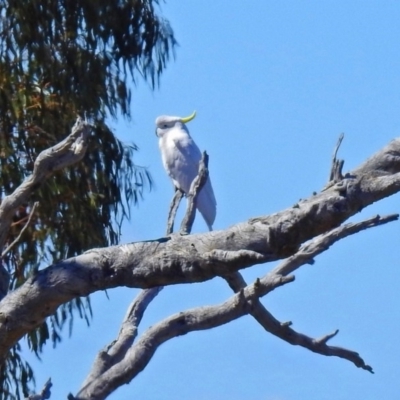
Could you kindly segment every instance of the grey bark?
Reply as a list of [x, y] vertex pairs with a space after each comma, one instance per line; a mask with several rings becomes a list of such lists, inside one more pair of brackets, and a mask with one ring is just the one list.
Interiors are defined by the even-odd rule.
[[[321, 354], [341, 357], [368, 371], [373, 371], [356, 352], [327, 345], [328, 340], [336, 335], [337, 331], [316, 340], [293, 330], [288, 323], [280, 323], [260, 304], [259, 299], [278, 287], [294, 280], [293, 272], [303, 264], [312, 262], [314, 256], [325, 250], [335, 241], [364, 229], [397, 219], [397, 214], [382, 218], [378, 216], [358, 224], [341, 225], [346, 220], [370, 204], [400, 191], [400, 139], [396, 139], [338, 182], [330, 184], [319, 193], [297, 203], [292, 207], [274, 214], [250, 219], [225, 230], [193, 235], [172, 234], [164, 238], [92, 250], [81, 255], [58, 263], [41, 270], [18, 289], [8, 294], [0, 303], [0, 357], [26, 333], [38, 326], [62, 304], [78, 296], [85, 296], [96, 291], [121, 286], [150, 289], [155, 287], [180, 283], [202, 282], [220, 275], [226, 279], [236, 294], [222, 304], [185, 311], [167, 318], [149, 329], [134, 343], [135, 334], [118, 344], [123, 351], [116, 351], [117, 356], [111, 354], [111, 361], [94, 380], [89, 376], [85, 386], [86, 392], [78, 395], [77, 399], [102, 399], [118, 387], [130, 380], [145, 367], [160, 344], [171, 338], [193, 331], [221, 325], [246, 314], [251, 314], [268, 331], [292, 344], [300, 345]], [[261, 279], [247, 286], [238, 271], [256, 264], [280, 259], [287, 259]], [[146, 301], [142, 300], [142, 312], [146, 307]], [[132, 326], [132, 321], [127, 317], [127, 326]], [[148, 295], [150, 299], [155, 292], [150, 290]], [[50, 170], [43, 174], [43, 179], [49, 174]]]
[[[5, 197], [0, 205], [0, 249], [4, 248], [13, 216], [18, 207], [27, 201], [33, 192], [52, 174], [56, 171], [71, 165], [81, 160], [86, 152], [88, 142], [88, 138], [91, 130], [90, 125], [80, 118], [78, 118], [69, 136], [61, 142], [52, 147], [41, 152], [34, 163], [34, 168], [32, 174], [11, 194]], [[0, 299], [4, 297], [8, 291], [9, 275], [2, 264], [0, 262]]]
[[[186, 212], [180, 227], [180, 233], [183, 235], [190, 233], [193, 225], [196, 213], [196, 203], [198, 194], [206, 182], [209, 174], [208, 167], [208, 160], [209, 158], [206, 152], [203, 152], [199, 165], [198, 175], [192, 182], [187, 198], [188, 199]], [[184, 194], [179, 188], [175, 188], [175, 193], [170, 205], [168, 216], [166, 234], [168, 236], [173, 233], [174, 224], [177, 211]]]
[[45, 384], [42, 390], [39, 394], [33, 394], [27, 397], [25, 400], [45, 400], [50, 398], [51, 396], [51, 391], [52, 383], [50, 377], [47, 382]]
[[[208, 329], [225, 324], [247, 314], [252, 315], [266, 331], [293, 345], [299, 345], [321, 355], [339, 357], [349, 361], [359, 368], [372, 372], [372, 367], [365, 363], [357, 352], [336, 346], [329, 346], [327, 342], [338, 334], [339, 330], [316, 339], [298, 332], [291, 328], [291, 322], [280, 322], [264, 308], [259, 299], [273, 290], [294, 280], [294, 275], [289, 275], [304, 264], [312, 264], [314, 257], [326, 250], [334, 243], [343, 238], [369, 228], [397, 220], [398, 215], [391, 215], [384, 217], [377, 216], [358, 223], [352, 223], [341, 226], [325, 234], [320, 235], [304, 245], [295, 255], [285, 260], [262, 278], [247, 286], [240, 273], [230, 274], [225, 277], [234, 291], [238, 293], [223, 303], [218, 305], [191, 309], [173, 315], [146, 330], [134, 345], [132, 340], [124, 349], [123, 356], [120, 352], [117, 360], [113, 355], [114, 346], [120, 348], [127, 340], [120, 333], [115, 342], [111, 343], [106, 351], [100, 352], [93, 365], [92, 370], [76, 397], [69, 396], [70, 400], [104, 399], [121, 385], [129, 382], [137, 376], [148, 364], [160, 345], [166, 341], [178, 336], [194, 331]], [[157, 293], [142, 291], [141, 298], [136, 299], [132, 308], [141, 306], [142, 313]], [[121, 331], [128, 325], [131, 331], [136, 332], [140, 320], [130, 321], [125, 317]]]
[[[122, 363], [126, 363], [128, 353], [135, 339], [140, 322], [147, 307], [163, 287], [162, 286], [149, 289], [143, 289], [131, 304], [122, 325], [121, 329], [117, 338], [98, 354], [93, 364], [90, 372], [76, 398], [70, 393], [67, 399], [71, 400], [81, 398], [105, 397], [106, 393], [110, 393], [120, 385], [120, 379], [131, 380], [132, 378], [131, 368], [125, 369], [125, 373], [121, 375], [112, 374], [111, 380], [104, 385], [103, 375], [107, 376], [108, 371], [114, 367]], [[195, 217], [196, 211], [196, 201], [197, 197], [208, 178], [208, 155], [204, 151], [199, 164], [198, 176], [192, 182], [188, 195], [187, 207], [180, 229], [180, 235], [186, 235], [191, 232]], [[168, 235], [172, 234], [177, 210], [183, 197], [183, 192], [177, 189], [171, 202], [168, 216], [166, 234]], [[141, 359], [135, 366], [139, 365], [147, 365]], [[151, 360], [151, 353], [149, 351], [147, 360]], [[118, 357], [114, 356], [118, 353]]]
[[196, 211], [197, 197], [201, 189], [205, 184], [207, 180], [209, 175], [208, 166], [208, 160], [209, 158], [206, 152], [202, 152], [202, 157], [199, 164], [199, 168], [197, 177], [192, 182], [189, 192], [187, 196], [188, 201], [187, 204], [187, 209], [184, 217], [181, 223], [180, 230], [180, 234], [185, 235], [191, 233], [192, 226], [194, 222]]

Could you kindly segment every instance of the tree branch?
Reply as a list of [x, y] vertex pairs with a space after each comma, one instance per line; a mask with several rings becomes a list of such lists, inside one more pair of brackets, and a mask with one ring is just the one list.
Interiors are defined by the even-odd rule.
[[166, 236], [168, 236], [173, 233], [174, 223], [177, 211], [180, 203], [184, 195], [184, 194], [180, 189], [176, 188], [175, 191], [174, 196], [171, 202], [169, 211], [168, 216], [167, 225]]
[[[269, 332], [294, 345], [299, 345], [319, 354], [339, 357], [352, 362], [358, 367], [372, 372], [372, 368], [354, 351], [334, 346], [328, 346], [327, 342], [336, 335], [339, 331], [324, 336], [318, 339], [314, 339], [291, 329], [289, 323], [281, 323], [272, 316], [261, 303], [258, 299], [276, 288], [292, 281], [295, 277], [278, 275], [278, 268], [252, 284], [247, 286], [240, 274], [231, 274], [227, 278], [231, 285], [238, 293], [220, 305], [197, 308], [178, 313], [165, 319], [147, 330], [135, 345], [131, 347], [122, 360], [106, 371], [96, 380], [92, 380], [85, 388], [85, 392], [80, 392], [75, 400], [104, 399], [121, 385], [130, 381], [146, 367], [160, 345], [166, 341], [178, 336], [194, 331], [208, 329], [222, 325], [247, 314], [253, 315], [260, 324]], [[354, 224], [348, 224], [320, 237], [313, 239], [314, 245], [308, 244], [292, 257], [291, 264], [296, 264], [293, 258], [297, 257], [304, 264], [309, 262], [316, 255], [328, 249], [329, 245], [347, 236], [358, 232], [363, 229], [389, 222], [397, 218], [397, 216], [376, 217]]]
[[25, 400], [44, 400], [49, 399], [51, 395], [51, 391], [50, 390], [52, 386], [51, 379], [50, 377], [47, 382], [45, 384], [40, 394], [35, 395], [31, 395]]
[[81, 392], [74, 400], [104, 399], [117, 388], [133, 379], [136, 375], [144, 369], [160, 345], [170, 339], [195, 331], [209, 329], [220, 326], [249, 313], [251, 300], [264, 295], [276, 288], [292, 281], [291, 277], [278, 277], [261, 282], [257, 282], [250, 285], [220, 305], [213, 306], [199, 307], [175, 314], [147, 329], [139, 339], [128, 351], [124, 359], [86, 386], [84, 396]]
[[[126, 315], [123, 321], [117, 338], [98, 354], [93, 364], [90, 372], [87, 378], [86, 378], [78, 395], [79, 396], [89, 397], [90, 393], [86, 390], [96, 382], [103, 373], [121, 361], [125, 356], [128, 350], [132, 345], [137, 335], [138, 327], [141, 321], [145, 311], [151, 302], [164, 287], [157, 287], [155, 288], [141, 290], [139, 294], [129, 307]], [[69, 396], [72, 400], [72, 395]]]
[[0, 302], [0, 356], [4, 355], [9, 348], [27, 332], [38, 326], [62, 304], [77, 296], [85, 296], [96, 291], [119, 286], [147, 288], [180, 283], [200, 282], [264, 262], [286, 258], [295, 254], [303, 243], [336, 227], [368, 205], [400, 191], [400, 138], [392, 142], [339, 183], [318, 194], [300, 202], [287, 210], [267, 216], [262, 216], [234, 226], [224, 231], [184, 236], [178, 235], [152, 241], [134, 243], [89, 251], [77, 257], [63, 261], [40, 271]]
[[18, 242], [29, 225], [36, 209], [39, 204], [39, 202], [35, 202], [30, 212], [28, 219], [26, 223], [15, 240], [2, 252], [1, 257], [4, 257]]
[[337, 154], [344, 137], [344, 133], [341, 133], [338, 139], [338, 141], [335, 147], [332, 159], [331, 169], [330, 171], [329, 182], [334, 182], [334, 183], [338, 182], [343, 179], [342, 170], [344, 164], [344, 160], [338, 160], [337, 158]]
[[[366, 370], [372, 373], [372, 368], [364, 362], [362, 358], [356, 353], [352, 351], [338, 347], [328, 346], [327, 342], [338, 333], [338, 330], [319, 339], [313, 339], [305, 335], [299, 333], [290, 328], [291, 323], [282, 323], [275, 319], [266, 309], [258, 299], [253, 301], [250, 313], [260, 324], [265, 330], [293, 345], [298, 345], [320, 354], [328, 356], [335, 356], [346, 359], [352, 362], [357, 366]], [[319, 236], [302, 246], [296, 254], [284, 261], [276, 268], [266, 275], [266, 280], [282, 276], [286, 276], [294, 271], [301, 266], [307, 264], [313, 264], [316, 256], [327, 250], [333, 244], [341, 239], [366, 229], [384, 224], [398, 219], [398, 214], [383, 217], [377, 216], [368, 219], [357, 223], [350, 223], [339, 227], [325, 234]], [[225, 277], [232, 289], [237, 293], [248, 285], [238, 272]]]
[[393, 214], [382, 217], [378, 215], [359, 222], [346, 224], [318, 236], [302, 246], [296, 254], [285, 260], [273, 270], [270, 273], [285, 276], [293, 272], [301, 266], [305, 264], [314, 264], [314, 257], [329, 249], [330, 246], [341, 239], [359, 232], [363, 230], [381, 225], [398, 220], [399, 216], [398, 214]]
[[[196, 213], [196, 202], [198, 194], [206, 182], [209, 174], [208, 167], [208, 162], [209, 158], [206, 152], [203, 152], [201, 159], [199, 163], [198, 174], [191, 184], [189, 192], [187, 195], [187, 206], [185, 214], [181, 224], [180, 231], [182, 235], [190, 234]], [[166, 235], [172, 234], [177, 210], [184, 194], [180, 189], [176, 188], [174, 196], [171, 202], [168, 215]]]
[[191, 184], [189, 192], [187, 196], [188, 201], [187, 204], [187, 209], [184, 217], [182, 221], [180, 229], [180, 233], [184, 235], [190, 233], [192, 228], [193, 223], [195, 218], [196, 212], [197, 197], [207, 180], [209, 175], [208, 166], [208, 162], [209, 158], [205, 150], [202, 154], [202, 157], [199, 164], [198, 174]]
[[336, 346], [328, 346], [327, 342], [338, 334], [338, 330], [317, 339], [312, 338], [296, 331], [290, 327], [291, 323], [281, 323], [261, 304], [260, 298], [276, 288], [294, 280], [293, 276], [280, 276], [279, 271], [287, 272], [284, 266], [289, 264], [294, 266], [312, 263], [315, 256], [327, 250], [332, 244], [349, 235], [357, 233], [364, 229], [387, 223], [397, 219], [397, 214], [384, 217], [377, 216], [358, 223], [350, 223], [333, 230], [328, 233], [315, 238], [305, 245], [288, 261], [252, 284], [248, 286], [239, 273], [230, 274], [225, 277], [232, 289], [238, 293], [220, 305], [196, 308], [179, 313], [165, 319], [147, 330], [134, 346], [130, 347], [133, 342], [132, 340], [115, 362], [110, 363], [106, 357], [107, 366], [87, 380], [76, 398], [70, 396], [71, 400], [103, 399], [123, 384], [129, 382], [141, 371], [146, 367], [160, 345], [166, 341], [178, 336], [194, 331], [208, 329], [222, 325], [247, 314], [252, 315], [265, 330], [293, 345], [298, 345], [321, 355], [338, 357], [348, 360], [358, 367], [373, 373], [372, 369], [356, 352]]
[[[111, 343], [107, 348], [98, 354], [90, 372], [78, 394], [78, 398], [91, 398], [93, 387], [96, 386], [100, 376], [123, 360], [134, 341], [137, 334], [138, 326], [142, 318], [144, 312], [150, 303], [164, 287], [160, 286], [155, 288], [142, 290], [137, 297], [131, 304], [122, 325], [118, 338]], [[192, 182], [188, 195], [187, 209], [181, 225], [180, 234], [185, 235], [190, 233], [194, 221], [196, 209], [196, 199], [200, 191], [204, 185], [208, 177], [208, 155], [204, 151], [199, 166], [199, 171], [198, 175]], [[167, 235], [172, 234], [177, 209], [184, 193], [178, 189], [176, 189], [169, 211], [167, 225]], [[68, 398], [71, 400], [75, 398], [71, 393]]]
[[[52, 147], [41, 152], [34, 163], [33, 173], [11, 194], [5, 197], [0, 205], [0, 250], [4, 247], [14, 213], [42, 183], [46, 178], [56, 171], [71, 165], [81, 160], [85, 154], [88, 142], [88, 138], [91, 130], [90, 125], [78, 117], [70, 135], [61, 142]], [[4, 266], [0, 264], [0, 299], [4, 297], [8, 289], [9, 279], [9, 275]]]
[[[256, 319], [265, 330], [293, 345], [298, 345], [306, 348], [316, 353], [328, 356], [335, 356], [346, 359], [354, 363], [358, 367], [373, 372], [371, 367], [365, 363], [358, 353], [340, 347], [328, 346], [327, 342], [338, 333], [338, 330], [319, 339], [313, 339], [290, 328], [291, 323], [281, 323], [270, 314], [257, 298], [252, 303], [251, 309], [249, 313]], [[282, 276], [286, 276], [291, 273], [302, 265], [314, 263], [314, 257], [327, 250], [334, 243], [348, 236], [369, 228], [381, 225], [398, 219], [398, 215], [389, 215], [384, 217], [377, 216], [357, 223], [349, 223], [317, 237], [312, 240], [301, 248], [295, 255], [284, 261], [277, 267], [269, 273], [260, 282], [271, 279], [276, 279]], [[236, 292], [243, 290], [247, 285], [244, 279], [238, 272], [224, 277], [228, 282], [231, 288]]]

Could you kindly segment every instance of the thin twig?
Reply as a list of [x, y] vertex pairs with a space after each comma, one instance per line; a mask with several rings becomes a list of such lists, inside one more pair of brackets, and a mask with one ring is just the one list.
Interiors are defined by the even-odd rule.
[[[336, 356], [348, 360], [358, 367], [373, 373], [372, 367], [366, 364], [357, 352], [339, 347], [329, 346], [325, 343], [335, 335], [331, 334], [327, 335], [320, 339], [313, 339], [313, 338], [298, 332], [291, 328], [292, 322], [281, 322], [274, 317], [265, 307], [261, 302], [259, 298], [253, 297], [248, 303], [249, 314], [253, 316], [260, 325], [268, 332], [293, 345], [297, 345], [306, 348], [311, 351], [326, 356]], [[239, 273], [235, 273], [226, 278], [229, 282], [231, 288], [237, 293], [242, 292], [251, 286], [247, 284], [243, 278]], [[268, 274], [258, 281], [258, 291], [260, 296], [265, 294], [266, 291], [272, 289], [267, 289], [267, 285], [274, 277]]]
[[344, 133], [341, 133], [338, 139], [338, 141], [334, 150], [333, 156], [333, 160], [335, 160], [337, 158], [337, 154], [342, 142], [344, 138]]
[[[273, 277], [267, 275], [255, 283], [246, 286], [224, 302], [217, 305], [198, 307], [177, 313], [166, 318], [147, 329], [129, 350], [123, 360], [111, 369], [107, 370], [85, 388], [91, 397], [79, 395], [75, 399], [105, 398], [123, 384], [129, 382], [146, 367], [161, 344], [173, 338], [195, 331], [210, 329], [230, 322], [250, 313], [254, 315], [254, 311], [258, 312], [262, 309], [253, 307], [260, 298], [276, 288], [292, 281], [289, 277]], [[358, 353], [343, 348], [331, 346], [295, 331], [288, 326], [279, 322], [264, 308], [263, 315], [256, 314], [262, 326], [267, 326], [268, 330], [292, 344], [299, 345], [319, 354], [330, 356], [337, 356], [352, 362], [358, 367], [372, 372], [372, 368], [364, 362]]]
[[342, 176], [342, 169], [344, 164], [344, 160], [338, 160], [337, 158], [337, 154], [342, 142], [344, 137], [345, 136], [342, 132], [339, 137], [333, 153], [331, 168], [329, 178], [329, 182], [333, 182], [332, 181], [336, 182], [340, 181], [343, 177]]
[[311, 262], [315, 256], [328, 249], [335, 242], [347, 236], [368, 228], [380, 225], [397, 219], [399, 215], [391, 215], [383, 217], [377, 216], [358, 223], [352, 223], [341, 226], [315, 238], [301, 248], [296, 255], [292, 256], [289, 263], [280, 266], [248, 286], [239, 273], [225, 275], [226, 279], [236, 294], [222, 304], [214, 306], [194, 308], [171, 316], [158, 323], [147, 330], [116, 367], [112, 375], [110, 369], [98, 377], [98, 381], [92, 381], [87, 389], [92, 394], [99, 390], [103, 395], [111, 393], [119, 384], [128, 382], [136, 376], [148, 364], [158, 347], [167, 340], [193, 331], [212, 328], [224, 324], [247, 314], [251, 314], [265, 330], [293, 345], [299, 345], [321, 355], [340, 357], [349, 361], [358, 367], [373, 373], [372, 367], [365, 363], [357, 352], [340, 347], [327, 345], [328, 341], [338, 334], [337, 330], [320, 338], [316, 339], [295, 331], [290, 327], [291, 323], [281, 323], [261, 304], [260, 298], [276, 288], [292, 281], [294, 277], [287, 274], [300, 266]]
[[1, 256], [4, 257], [18, 242], [22, 236], [25, 231], [28, 227], [31, 221], [33, 216], [36, 209], [39, 204], [39, 202], [35, 202], [30, 212], [28, 219], [26, 223], [15, 240], [2, 252]]
[[323, 337], [314, 340], [316, 344], [320, 345], [321, 344], [325, 344], [331, 339], [336, 336], [339, 332], [339, 330], [338, 329], [333, 332], [329, 334], [323, 336]]

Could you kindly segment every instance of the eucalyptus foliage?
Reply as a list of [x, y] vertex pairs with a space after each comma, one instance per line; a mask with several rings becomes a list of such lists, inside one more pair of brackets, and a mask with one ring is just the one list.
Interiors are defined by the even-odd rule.
[[[8, 244], [17, 238], [27, 221], [34, 202], [40, 202], [29, 225], [16, 245], [2, 257], [2, 263], [10, 275], [9, 289], [15, 289], [44, 262], [51, 262], [78, 254], [89, 248], [111, 245], [118, 243], [120, 223], [130, 216], [129, 207], [141, 198], [144, 188], [151, 186], [151, 178], [146, 170], [135, 165], [133, 159], [136, 146], [122, 144], [114, 135], [108, 123], [108, 118], [130, 117], [131, 91], [130, 86], [140, 77], [146, 80], [154, 87], [172, 54], [176, 43], [168, 22], [160, 17], [159, 1], [153, 0], [0, 0], [0, 199], [9, 194], [31, 173], [35, 159], [41, 151], [57, 143], [68, 135], [77, 115], [83, 115], [93, 121], [94, 128], [89, 148], [83, 161], [71, 168], [57, 173], [36, 190], [34, 198], [17, 211], [8, 238]], [[77, 313], [89, 322], [91, 311], [89, 301], [76, 300], [62, 308], [39, 329], [28, 336], [28, 345], [38, 356], [47, 340], [51, 340], [54, 344], [61, 340], [61, 330], [66, 323], [72, 329], [73, 316]], [[27, 394], [29, 382], [33, 380], [33, 371], [21, 358], [16, 345], [1, 370], [0, 400]]]

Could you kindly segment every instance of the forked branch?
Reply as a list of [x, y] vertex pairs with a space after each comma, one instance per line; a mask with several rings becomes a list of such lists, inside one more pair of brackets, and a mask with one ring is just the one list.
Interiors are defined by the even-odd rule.
[[186, 212], [181, 224], [180, 231], [181, 234], [189, 234], [191, 231], [193, 223], [195, 218], [196, 212], [197, 197], [207, 180], [209, 175], [208, 166], [208, 162], [209, 158], [206, 152], [204, 151], [200, 160], [198, 174], [191, 184], [189, 192], [186, 199], [188, 199]]
[[[371, 227], [378, 226], [396, 220], [399, 215], [391, 215], [383, 217], [378, 216], [356, 223], [351, 223], [344, 225], [314, 239], [300, 248], [298, 252], [265, 276], [248, 286], [239, 273], [231, 274], [224, 276], [231, 288], [238, 293], [220, 305], [196, 308], [179, 313], [165, 319], [147, 330], [139, 339], [137, 343], [133, 345], [133, 339], [121, 346], [121, 333], [116, 341], [106, 350], [106, 354], [100, 353], [89, 377], [75, 399], [84, 400], [92, 398], [101, 399], [106, 397], [123, 383], [129, 382], [148, 364], [159, 346], [166, 341], [178, 336], [194, 331], [208, 329], [227, 323], [244, 315], [249, 314], [253, 316], [265, 330], [293, 345], [299, 345], [321, 355], [338, 357], [348, 360], [358, 367], [373, 372], [371, 367], [364, 362], [357, 352], [336, 346], [328, 346], [328, 341], [337, 335], [338, 331], [316, 339], [295, 331], [288, 323], [281, 323], [262, 305], [260, 298], [276, 288], [293, 281], [294, 277], [288, 274], [303, 265], [313, 263], [314, 257], [325, 251], [334, 243], [345, 237]], [[151, 293], [142, 290], [141, 295], [134, 304], [141, 305], [142, 311], [149, 305], [146, 296], [154, 299], [155, 292]], [[130, 332], [136, 332], [137, 324], [132, 324], [132, 319], [126, 318], [123, 324], [122, 333], [126, 323]], [[121, 356], [115, 357], [112, 352], [115, 347], [119, 348], [123, 347], [123, 352], [115, 352]], [[98, 364], [102, 367], [96, 371]], [[75, 398], [70, 396], [71, 400]]]
[[[0, 250], [3, 256], [6, 254], [9, 248], [3, 251], [12, 220], [12, 218], [18, 208], [27, 201], [33, 192], [44, 182], [47, 177], [51, 175], [56, 171], [71, 165], [81, 160], [85, 154], [91, 129], [89, 124], [78, 117], [76, 122], [72, 129], [71, 134], [62, 141], [54, 146], [41, 152], [35, 161], [32, 174], [26, 178], [24, 182], [11, 194], [5, 197], [0, 205]], [[4, 267], [0, 262], [0, 300], [6, 295], [8, 288], [10, 276]], [[31, 211], [30, 219], [33, 214]]]
[[[142, 290], [137, 297], [131, 304], [121, 327], [118, 337], [104, 350], [98, 354], [93, 364], [90, 372], [78, 394], [78, 398], [89, 398], [101, 375], [112, 368], [117, 366], [126, 356], [136, 337], [139, 324], [145, 311], [150, 303], [163, 288], [163, 286]], [[198, 194], [208, 178], [208, 155], [204, 152], [199, 165], [199, 173], [192, 183], [188, 195], [187, 209], [181, 227], [180, 234], [189, 234], [193, 225], [195, 214], [195, 204]], [[177, 209], [184, 193], [177, 189], [172, 200], [170, 207], [167, 224], [167, 235], [172, 233]], [[68, 399], [74, 399], [71, 393]]]
[[[208, 162], [209, 158], [206, 152], [203, 152], [199, 165], [198, 174], [191, 184], [189, 192], [187, 195], [187, 206], [185, 214], [181, 224], [180, 231], [181, 234], [185, 235], [190, 233], [192, 228], [196, 213], [196, 205], [197, 197], [207, 180], [209, 174], [208, 167]], [[177, 210], [184, 194], [180, 189], [176, 188], [174, 196], [171, 202], [168, 214], [166, 236], [170, 235], [173, 231]]]
[[[90, 392], [87, 390], [98, 380], [100, 376], [123, 360], [126, 356], [126, 354], [133, 343], [137, 335], [139, 325], [148, 306], [163, 288], [162, 286], [154, 288], [141, 290], [136, 298], [130, 305], [123, 321], [117, 338], [98, 354], [91, 368], [91, 370], [78, 394], [78, 397], [90, 398]], [[74, 399], [71, 393], [68, 399]]]
[[51, 395], [51, 391], [52, 383], [50, 377], [47, 382], [45, 384], [42, 390], [39, 394], [35, 394], [31, 395], [27, 398], [24, 400], [44, 400], [49, 399]]
[[[101, 374], [93, 385], [87, 385], [86, 390], [98, 390], [105, 395], [121, 384], [129, 380], [145, 367], [159, 345], [170, 338], [196, 330], [221, 325], [250, 312], [259, 313], [257, 320], [269, 331], [283, 338], [289, 332], [293, 339], [289, 343], [300, 345], [320, 354], [333, 355], [347, 359], [363, 369], [371, 370], [355, 352], [327, 345], [332, 333], [319, 339], [313, 339], [291, 330], [289, 323], [281, 323], [265, 310], [255, 305], [260, 298], [276, 288], [293, 280], [292, 272], [305, 262], [312, 263], [314, 257], [340, 238], [369, 227], [393, 220], [398, 216], [379, 217], [357, 224], [341, 225], [349, 218], [370, 204], [400, 191], [400, 140], [396, 139], [339, 182], [283, 211], [270, 215], [260, 216], [221, 231], [192, 235], [175, 235], [155, 240], [91, 250], [79, 256], [63, 261], [39, 271], [16, 290], [8, 294], [0, 303], [0, 357], [27, 332], [41, 324], [46, 316], [51, 315], [58, 306], [78, 296], [84, 296], [96, 291], [121, 286], [144, 288], [182, 283], [202, 282], [217, 276], [226, 276], [259, 263], [287, 259], [264, 277], [250, 285], [246, 285], [223, 304], [191, 310], [170, 317], [149, 329], [125, 354], [121, 360]], [[269, 324], [262, 322], [262, 318], [270, 320]]]
[[[358, 367], [368, 371], [373, 372], [371, 367], [365, 363], [358, 353], [340, 347], [328, 346], [326, 342], [338, 334], [338, 329], [335, 333], [326, 335], [319, 339], [314, 339], [303, 334], [297, 332], [291, 328], [292, 323], [282, 323], [275, 319], [259, 300], [260, 299], [254, 299], [250, 313], [260, 324], [265, 330], [293, 345], [299, 345], [321, 355], [332, 356], [343, 358], [353, 363]], [[258, 281], [264, 285], [266, 281], [275, 280], [282, 276], [287, 276], [303, 265], [308, 264], [313, 264], [316, 256], [327, 250], [333, 244], [341, 239], [366, 229], [384, 224], [398, 219], [398, 214], [383, 216], [385, 217], [376, 216], [357, 223], [352, 223], [346, 224], [313, 239], [300, 248], [296, 254], [285, 260], [263, 278]], [[245, 281], [239, 273], [235, 273], [224, 277], [235, 292], [243, 290], [247, 285]]]

